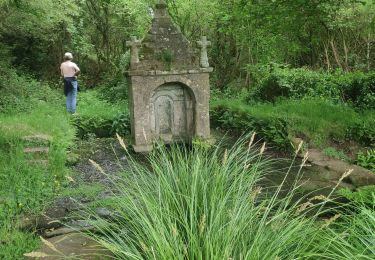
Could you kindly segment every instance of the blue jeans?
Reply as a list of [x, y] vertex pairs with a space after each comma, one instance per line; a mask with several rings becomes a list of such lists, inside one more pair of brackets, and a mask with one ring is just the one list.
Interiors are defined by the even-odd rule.
[[73, 87], [73, 88], [68, 94], [66, 98], [66, 104], [67, 112], [74, 113], [76, 112], [76, 103], [78, 83], [77, 81], [72, 81]]

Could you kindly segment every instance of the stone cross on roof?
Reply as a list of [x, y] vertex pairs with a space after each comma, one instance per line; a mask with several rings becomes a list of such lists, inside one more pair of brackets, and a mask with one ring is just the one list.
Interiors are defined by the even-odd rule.
[[139, 47], [141, 46], [141, 42], [139, 39], [138, 41], [136, 36], [132, 36], [131, 39], [131, 41], [127, 41], [126, 44], [127, 47], [131, 47], [131, 64], [138, 63], [139, 63]]
[[207, 47], [212, 45], [210, 41], [207, 41], [207, 37], [206, 36], [202, 36], [200, 41], [197, 41], [198, 44], [201, 48], [201, 54], [200, 63], [203, 68], [208, 68], [209, 66], [207, 51]]

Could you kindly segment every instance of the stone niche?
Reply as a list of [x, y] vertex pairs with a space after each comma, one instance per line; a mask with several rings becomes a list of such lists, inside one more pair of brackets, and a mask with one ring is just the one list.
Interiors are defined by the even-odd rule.
[[209, 65], [207, 55], [207, 47], [211, 44], [204, 36], [196, 43], [200, 50], [195, 50], [172, 21], [167, 10], [167, 6], [164, 1], [160, 1], [155, 8], [151, 29], [142, 41], [138, 40], [134, 36], [126, 45], [131, 48], [131, 62], [128, 74], [130, 78], [129, 93], [129, 103], [131, 114], [131, 130], [134, 143], [133, 147], [136, 152], [148, 152], [152, 150], [154, 141], [161, 141], [165, 143], [182, 142], [190, 142], [195, 136], [206, 140], [210, 137], [209, 114], [209, 73], [213, 70]]

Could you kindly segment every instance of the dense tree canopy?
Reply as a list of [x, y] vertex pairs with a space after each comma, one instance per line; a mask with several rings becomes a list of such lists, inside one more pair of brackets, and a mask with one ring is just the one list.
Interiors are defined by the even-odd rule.
[[[169, 10], [172, 17], [193, 44], [202, 35], [207, 35], [213, 43], [210, 56], [215, 67], [217, 81], [224, 85], [235, 80], [250, 85], [258, 68], [271, 63], [289, 64], [293, 67], [305, 66], [313, 69], [353, 71], [358, 70], [368, 71], [374, 69], [375, 33], [375, 4], [373, 0], [225, 0], [168, 0]], [[0, 49], [2, 56], [14, 65], [45, 78], [55, 78], [56, 68], [64, 51], [73, 51], [88, 77], [123, 71], [126, 67], [128, 56], [125, 43], [132, 35], [143, 36], [152, 18], [151, 7], [158, 1], [146, 0], [59, 0], [1, 0], [0, 5]]]

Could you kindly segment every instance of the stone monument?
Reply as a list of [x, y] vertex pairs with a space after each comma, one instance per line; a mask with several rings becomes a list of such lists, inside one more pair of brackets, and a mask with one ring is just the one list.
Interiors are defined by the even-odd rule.
[[173, 23], [167, 11], [167, 4], [161, 0], [155, 7], [151, 29], [142, 41], [138, 40], [134, 36], [126, 45], [131, 48], [131, 62], [128, 74], [130, 78], [129, 93], [129, 103], [131, 115], [131, 131], [134, 142], [133, 147], [136, 152], [148, 152], [152, 150], [154, 142], [160, 140], [165, 143], [182, 142], [190, 142], [195, 136], [206, 140], [210, 137], [209, 114], [209, 73], [213, 71], [208, 62], [207, 47], [211, 44], [204, 35], [197, 44], [201, 52], [196, 51]]

